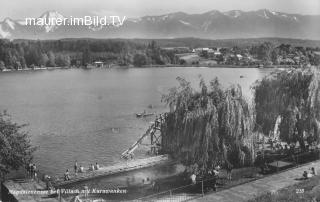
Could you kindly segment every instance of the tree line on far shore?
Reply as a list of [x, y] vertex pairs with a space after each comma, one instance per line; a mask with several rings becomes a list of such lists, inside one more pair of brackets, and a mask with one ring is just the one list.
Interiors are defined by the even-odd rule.
[[[0, 70], [5, 68], [10, 69], [20, 69], [38, 67], [70, 67], [68, 66], [83, 67], [95, 61], [101, 61], [109, 64], [113, 64], [123, 66], [133, 66], [140, 67], [148, 65], [165, 65], [180, 64], [175, 55], [179, 53], [191, 52], [193, 48], [197, 48], [197, 46], [187, 47], [187, 50], [181, 52], [179, 49], [165, 49], [158, 44], [155, 40], [142, 42], [136, 42], [133, 40], [118, 40], [114, 39], [104, 40], [93, 40], [85, 39], [37, 41], [27, 40], [22, 40], [10, 41], [2, 39], [0, 42]], [[276, 46], [269, 42], [262, 42], [259, 44], [254, 44], [243, 47], [234, 46], [232, 47], [223, 47], [221, 50], [223, 55], [234, 54], [248, 54], [266, 63], [279, 64], [279, 56], [285, 58], [290, 54], [299, 57], [302, 64], [320, 65], [320, 57], [317, 53], [320, 49], [312, 47], [295, 47], [288, 44], [282, 44]], [[237, 64], [237, 61], [226, 61], [226, 63]]]
[[22, 41], [11, 42], [7, 40], [0, 40], [0, 69], [20, 69], [36, 67], [67, 67], [71, 66], [82, 67], [97, 61], [124, 66], [131, 66], [129, 65], [141, 66], [149, 64], [156, 64], [161, 65], [173, 63], [174, 56], [173, 52], [163, 50], [153, 41], [147, 44], [143, 44], [122, 40], [106, 40], [100, 41], [80, 39], [78, 40], [31, 41], [26, 40]]

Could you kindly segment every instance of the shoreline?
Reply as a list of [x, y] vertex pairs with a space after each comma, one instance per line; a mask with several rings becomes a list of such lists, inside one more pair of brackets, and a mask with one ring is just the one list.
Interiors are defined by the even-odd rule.
[[31, 68], [17, 69], [4, 69], [0, 71], [0, 73], [3, 72], [18, 72], [23, 71], [21, 72], [28, 71], [33, 71], [48, 70], [64, 69], [74, 69], [71, 67], [39, 67], [35, 68]]
[[149, 65], [140, 67], [130, 66], [115, 66], [108, 68], [92, 68], [88, 69], [83, 67], [51, 67], [35, 68], [15, 69], [4, 69], [0, 71], [0, 73], [11, 72], [18, 72], [23, 71], [21, 72], [30, 71], [53, 70], [62, 69], [82, 69], [86, 70], [99, 69], [118, 69], [143, 68], [141, 69], [148, 68], [172, 68], [176, 67], [187, 68], [191, 67], [208, 68], [242, 68], [246, 69], [249, 68], [266, 69], [275, 68], [273, 69], [290, 68], [300, 68], [300, 66], [294, 65], [276, 65], [261, 67], [254, 65], [240, 66], [242, 65], [227, 65], [223, 64], [219, 65], [218, 64], [214, 65]]

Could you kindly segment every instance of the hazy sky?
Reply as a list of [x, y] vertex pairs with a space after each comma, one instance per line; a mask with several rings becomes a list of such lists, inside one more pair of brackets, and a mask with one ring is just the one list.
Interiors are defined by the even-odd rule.
[[0, 0], [0, 20], [3, 20], [6, 16], [14, 19], [21, 19], [27, 17], [39, 17], [44, 12], [50, 10], [55, 10], [67, 17], [72, 16], [95, 15], [95, 14], [104, 15], [124, 15], [128, 17], [138, 17], [146, 15], [158, 15], [172, 12], [181, 11], [189, 13], [202, 13], [214, 9], [222, 11], [235, 10], [245, 10], [243, 11], [255, 10], [264, 8], [276, 11], [281, 11], [290, 13], [311, 14], [316, 14], [320, 15], [320, 0]]

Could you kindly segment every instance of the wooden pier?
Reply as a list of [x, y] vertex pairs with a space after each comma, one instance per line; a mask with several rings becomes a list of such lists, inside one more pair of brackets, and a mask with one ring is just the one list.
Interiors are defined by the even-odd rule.
[[[137, 141], [121, 154], [121, 158], [126, 159], [124, 162], [115, 164], [110, 166], [103, 166], [96, 170], [89, 170], [79, 173], [69, 173], [70, 180], [65, 180], [64, 176], [50, 179], [51, 185], [57, 190], [65, 186], [72, 185], [76, 183], [95, 179], [121, 173], [159, 165], [172, 163], [175, 162], [169, 159], [168, 155], [158, 155], [161, 148], [161, 130], [160, 130], [164, 115], [160, 115], [160, 117], [156, 117], [156, 119], [142, 136]], [[53, 196], [47, 189], [48, 177], [42, 181], [38, 179], [22, 179], [19, 181], [10, 180], [3, 183], [1, 193], [5, 195], [6, 201], [17, 201], [56, 202], [63, 202], [61, 195], [57, 196]], [[133, 159], [133, 153], [142, 143], [146, 137], [150, 137], [150, 154], [156, 156], [140, 159]], [[44, 194], [16, 194], [20, 191], [41, 191], [46, 193]]]
[[53, 186], [58, 187], [75, 183], [101, 177], [105, 177], [111, 175], [120, 173], [134, 170], [153, 166], [162, 164], [170, 162], [168, 155], [158, 155], [160, 156], [156, 156], [142, 159], [132, 160], [126, 162], [120, 163], [110, 166], [104, 167], [100, 167], [99, 170], [89, 171], [87, 171], [83, 173], [77, 173], [77, 175], [74, 175], [74, 174], [70, 176], [71, 179], [66, 181], [62, 178], [57, 179], [53, 182]]

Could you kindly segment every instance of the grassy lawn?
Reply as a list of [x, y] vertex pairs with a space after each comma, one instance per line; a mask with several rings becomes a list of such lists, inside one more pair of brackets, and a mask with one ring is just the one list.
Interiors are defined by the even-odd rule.
[[250, 202], [316, 202], [320, 201], [320, 176], [316, 176], [306, 180], [301, 180], [301, 182], [297, 184], [290, 186], [286, 188], [282, 189], [275, 193], [268, 193], [266, 194], [249, 201]]

